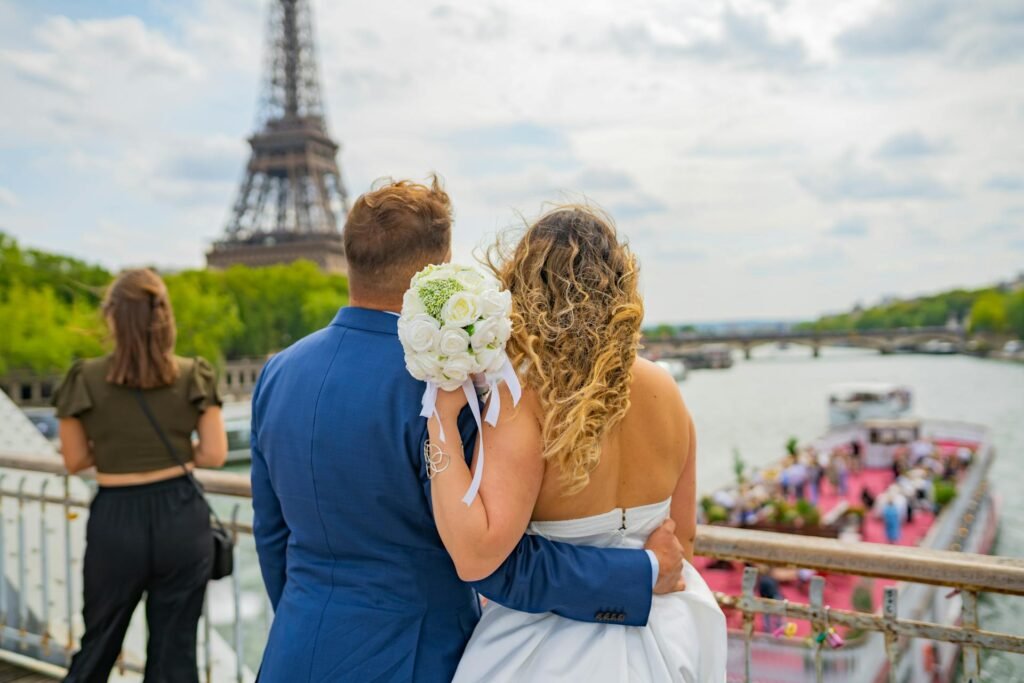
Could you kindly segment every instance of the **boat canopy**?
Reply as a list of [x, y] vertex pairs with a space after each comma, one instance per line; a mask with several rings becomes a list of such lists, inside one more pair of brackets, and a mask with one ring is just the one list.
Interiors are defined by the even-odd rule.
[[848, 382], [832, 386], [829, 391], [830, 401], [835, 402], [874, 401], [882, 401], [895, 396], [904, 395], [909, 397], [911, 391], [908, 387], [898, 384], [882, 382]]

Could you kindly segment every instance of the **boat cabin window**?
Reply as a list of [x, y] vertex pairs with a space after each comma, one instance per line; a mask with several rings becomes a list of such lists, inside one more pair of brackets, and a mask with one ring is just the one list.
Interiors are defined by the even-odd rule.
[[917, 429], [913, 427], [877, 427], [871, 429], [869, 433], [869, 443], [880, 444], [911, 443], [917, 439]]

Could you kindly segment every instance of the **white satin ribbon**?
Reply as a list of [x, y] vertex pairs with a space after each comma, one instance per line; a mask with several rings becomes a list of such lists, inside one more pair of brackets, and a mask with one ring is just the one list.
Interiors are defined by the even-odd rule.
[[432, 415], [438, 418], [439, 434], [442, 442], [446, 441], [443, 425], [436, 410], [436, 401], [439, 388], [437, 384], [428, 381], [421, 402], [421, 416], [429, 419]]
[[514, 406], [517, 406], [520, 400], [522, 391], [519, 380], [510, 362], [507, 358], [496, 377], [490, 381], [489, 402], [486, 413], [485, 421], [492, 426], [496, 426], [500, 412], [501, 406], [499, 387], [500, 382], [503, 381], [508, 385]]
[[[463, 504], [470, 506], [478, 494], [482, 479], [485, 460], [481, 413], [475, 387], [472, 379], [468, 379], [461, 385], [478, 429], [479, 455], [474, 474], [468, 490], [462, 499]], [[517, 406], [521, 398], [522, 390], [517, 375], [507, 359], [495, 378], [490, 381], [489, 402], [486, 413], [486, 422], [492, 426], [497, 424], [500, 412], [500, 401], [499, 382], [504, 381], [508, 386], [513, 402], [513, 406]], [[438, 385], [427, 381], [422, 400], [421, 416], [429, 419], [432, 415], [438, 418], [441, 442], [447, 441], [436, 408], [436, 401], [439, 389]]]

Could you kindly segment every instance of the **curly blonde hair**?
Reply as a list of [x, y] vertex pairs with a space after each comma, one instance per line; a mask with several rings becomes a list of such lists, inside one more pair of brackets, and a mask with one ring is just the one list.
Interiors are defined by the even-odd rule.
[[555, 207], [532, 224], [510, 252], [499, 244], [488, 256], [489, 263], [512, 296], [513, 332], [506, 349], [526, 386], [537, 394], [542, 410], [543, 457], [557, 467], [564, 492], [572, 495], [584, 489], [600, 460], [602, 439], [627, 413], [632, 370], [639, 344], [643, 305], [638, 289], [638, 262], [627, 246], [619, 241], [612, 218], [595, 208], [575, 204]]

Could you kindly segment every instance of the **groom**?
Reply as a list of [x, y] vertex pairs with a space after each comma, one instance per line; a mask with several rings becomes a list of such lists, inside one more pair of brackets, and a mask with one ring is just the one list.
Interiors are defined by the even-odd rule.
[[[419, 412], [424, 385], [408, 375], [397, 333], [397, 313], [411, 276], [426, 265], [450, 259], [451, 215], [450, 200], [435, 178], [430, 187], [402, 180], [381, 186], [357, 199], [345, 224], [344, 243], [348, 260], [351, 305], [340, 310], [331, 324], [273, 357], [263, 371], [252, 400], [252, 484], [255, 540], [264, 580], [275, 614], [259, 677], [264, 683], [320, 681], [450, 681], [480, 613], [474, 589], [499, 603], [526, 612], [552, 612], [573, 619], [640, 626], [647, 622], [652, 593], [670, 592], [681, 585], [682, 550], [669, 522], [650, 537], [647, 550], [599, 549], [557, 543], [527, 535], [494, 575], [471, 586], [460, 581], [434, 526], [423, 454], [427, 431]], [[461, 429], [464, 444], [476, 438], [472, 418]]]

